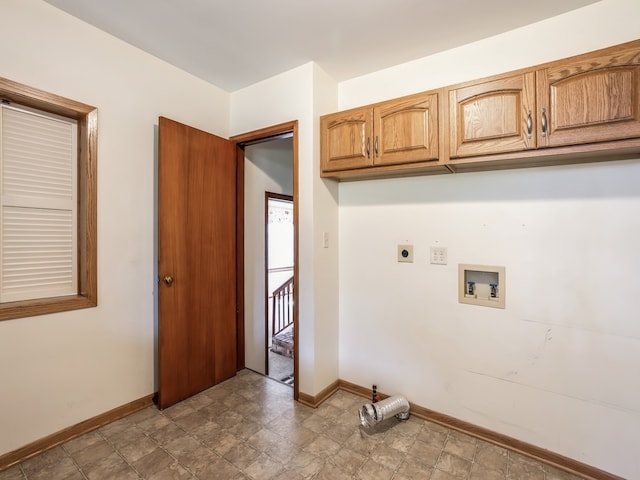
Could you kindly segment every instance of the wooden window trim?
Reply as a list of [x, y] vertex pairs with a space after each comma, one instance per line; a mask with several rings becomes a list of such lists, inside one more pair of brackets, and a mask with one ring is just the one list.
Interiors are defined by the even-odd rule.
[[97, 306], [97, 108], [11, 81], [0, 77], [0, 98], [22, 105], [53, 113], [75, 119], [78, 123], [78, 290], [78, 295], [13, 302], [0, 304], [0, 321], [5, 320], [93, 307]]

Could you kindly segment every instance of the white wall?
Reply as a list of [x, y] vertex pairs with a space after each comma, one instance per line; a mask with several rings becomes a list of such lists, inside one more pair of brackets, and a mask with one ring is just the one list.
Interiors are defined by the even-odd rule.
[[[548, 449], [627, 478], [640, 478], [637, 438], [640, 423], [640, 327], [636, 301], [640, 262], [637, 241], [640, 236], [640, 159], [620, 162], [339, 184], [340, 378], [367, 387], [375, 382], [384, 393], [403, 393], [417, 404]], [[578, 11], [432, 57], [340, 84], [340, 104], [343, 109], [559, 58], [637, 38], [640, 1], [604, 0]], [[457, 303], [457, 263], [506, 266], [506, 306], [504, 310]], [[428, 250], [433, 244], [448, 247], [449, 265], [439, 266], [428, 263]], [[415, 264], [396, 263], [396, 245], [402, 243], [414, 244]]]
[[0, 76], [95, 106], [98, 110], [98, 308], [0, 322], [0, 455], [59, 430], [154, 392], [154, 182], [155, 128], [158, 116], [163, 115], [222, 136], [228, 136], [229, 96], [221, 90], [117, 40], [38, 0], [3, 0], [0, 34]]
[[[320, 115], [337, 109], [337, 84], [313, 63], [309, 63], [231, 94], [231, 135], [243, 133], [294, 120], [298, 120], [298, 161], [299, 255], [299, 358], [299, 391], [313, 396], [338, 378], [338, 350], [337, 331], [338, 327], [337, 256], [337, 186], [332, 182], [324, 182], [319, 179], [319, 130], [318, 119]], [[322, 233], [328, 231], [333, 242], [329, 249], [322, 249]]]
[[[314, 305], [314, 314], [317, 327], [314, 332], [314, 344], [316, 353], [315, 366], [317, 373], [314, 394], [318, 393], [338, 378], [339, 364], [339, 268], [339, 229], [338, 225], [339, 187], [338, 183], [332, 180], [323, 179], [319, 177], [320, 165], [319, 149], [320, 141], [320, 116], [336, 110], [337, 92], [334, 81], [318, 66], [314, 64], [314, 93], [313, 140], [314, 146], [312, 168], [300, 171], [301, 179], [305, 175], [311, 179], [315, 194], [313, 209], [315, 230], [314, 235], [314, 259], [312, 267], [315, 274]], [[328, 235], [328, 248], [323, 247], [324, 235], [325, 231]]]
[[636, 19], [640, 3], [636, 0], [602, 0], [580, 9], [481, 41], [356, 78], [339, 84], [339, 106], [341, 110], [428, 90], [543, 63], [637, 39], [640, 34]]
[[265, 368], [265, 192], [293, 195], [292, 139], [281, 139], [246, 147], [245, 152], [245, 236], [244, 241], [245, 267], [245, 363], [246, 367], [264, 374]]

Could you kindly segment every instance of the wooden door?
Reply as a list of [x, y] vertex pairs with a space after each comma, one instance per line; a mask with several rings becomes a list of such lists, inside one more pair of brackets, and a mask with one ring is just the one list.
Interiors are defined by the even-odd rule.
[[518, 151], [535, 148], [536, 144], [535, 127], [535, 72], [528, 72], [486, 82], [474, 84], [449, 90], [450, 146], [450, 158], [476, 156]]
[[158, 407], [165, 408], [234, 375], [236, 371], [236, 158], [235, 143], [162, 117], [159, 121], [158, 213], [159, 293], [158, 333], [159, 339]]
[[537, 72], [538, 113], [543, 124], [538, 130], [538, 143], [540, 147], [583, 144], [640, 137], [640, 48], [636, 47], [621, 48], [617, 47], [609, 53], [586, 54], [569, 62], [558, 62], [551, 67]]
[[372, 115], [372, 108], [366, 107], [328, 115], [321, 117], [321, 170], [326, 172], [333, 171], [347, 170], [367, 167], [373, 165], [371, 140], [373, 126]]
[[416, 95], [382, 103], [374, 108], [374, 122], [373, 161], [375, 165], [384, 165], [403, 164], [416, 162], [433, 161], [437, 162], [439, 158], [438, 141], [438, 93], [433, 93]]

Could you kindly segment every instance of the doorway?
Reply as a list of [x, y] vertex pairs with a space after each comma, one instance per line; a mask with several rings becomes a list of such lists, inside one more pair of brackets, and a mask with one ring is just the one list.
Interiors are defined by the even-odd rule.
[[270, 332], [266, 320], [269, 314], [267, 260], [267, 242], [265, 214], [268, 194], [288, 196], [292, 200], [293, 222], [293, 260], [292, 303], [293, 323], [291, 333], [293, 342], [292, 377], [287, 383], [293, 382], [293, 398], [298, 400], [298, 330], [297, 325], [298, 297], [298, 238], [297, 125], [295, 121], [232, 137], [242, 151], [242, 158], [239, 157], [238, 200], [244, 219], [238, 226], [242, 252], [238, 270], [243, 275], [238, 286], [239, 300], [239, 334], [244, 340], [243, 367], [267, 375], [269, 371]]
[[[254, 263], [251, 254], [247, 255], [246, 243], [259, 238], [264, 242], [264, 204], [260, 203], [259, 223], [262, 233], [255, 235], [245, 231], [245, 191], [256, 191], [249, 185], [244, 185], [247, 168], [246, 150], [261, 144], [284, 148], [288, 153], [288, 161], [272, 165], [282, 174], [287, 173], [289, 186], [287, 192], [293, 199], [294, 237], [293, 245], [294, 271], [293, 311], [294, 319], [293, 399], [299, 399], [298, 372], [299, 359], [298, 322], [298, 151], [297, 120], [233, 137], [227, 140], [167, 119], [161, 119], [159, 130], [158, 179], [157, 218], [158, 286], [157, 324], [158, 348], [156, 353], [159, 407], [164, 408], [233, 375], [241, 369], [248, 368], [265, 373], [265, 285], [254, 280], [259, 277], [265, 282], [265, 252], [263, 243], [259, 255], [259, 263]], [[231, 309], [218, 315], [230, 322], [220, 326], [211, 322], [209, 317], [201, 318], [181, 310], [162, 315], [163, 305], [175, 297], [181, 300], [184, 295], [193, 295], [199, 290], [189, 286], [189, 281], [196, 285], [221, 285], [215, 289], [216, 295], [195, 295], [177, 303], [191, 307], [200, 313], [214, 311], [210, 304], [200, 308], [200, 302], [216, 302]], [[197, 188], [189, 183], [183, 190], [189, 194], [168, 194], [174, 190], [162, 186], [161, 179], [181, 180], [186, 172], [191, 172], [190, 162], [210, 157], [213, 151], [215, 161], [203, 162], [204, 168], [224, 167], [225, 174], [196, 174], [189, 177]], [[169, 227], [177, 227], [179, 223], [160, 213], [166, 210], [179, 213], [176, 218], [181, 221], [196, 218], [192, 205], [203, 205], [210, 218], [195, 222], [206, 238], [164, 232]], [[159, 261], [173, 259], [169, 243], [162, 241], [179, 237], [179, 245], [189, 245], [181, 250], [196, 259], [193, 265], [181, 270]], [[214, 272], [214, 268], [203, 268], [201, 258], [224, 259], [224, 267], [217, 270], [225, 281], [192, 279], [191, 271]], [[223, 236], [225, 242], [210, 240], [216, 237], [203, 227], [217, 225], [223, 218], [230, 221]], [[164, 319], [192, 320], [197, 317], [200, 322], [197, 327], [168, 323]], [[257, 303], [262, 305], [262, 312], [257, 318], [258, 328], [253, 328], [256, 318], [249, 308]], [[186, 211], [176, 209], [172, 198], [186, 199]], [[206, 379], [196, 384], [191, 371], [206, 373]], [[193, 349], [193, 345], [201, 346], [203, 338], [216, 343], [212, 347]], [[217, 251], [200, 254], [196, 247], [210, 245]], [[213, 199], [191, 198], [200, 192], [215, 195]], [[219, 198], [235, 184], [235, 196]], [[246, 295], [245, 284], [251, 286], [260, 295]], [[180, 167], [179, 172], [163, 171], [162, 165]], [[160, 157], [168, 159], [176, 155], [180, 158], [176, 162], [160, 162]], [[270, 188], [259, 192], [263, 203], [266, 191], [274, 190]], [[260, 358], [258, 364], [251, 363], [257, 352]], [[220, 359], [204, 358], [210, 354], [220, 355]], [[222, 149], [227, 153], [218, 159], [217, 152]], [[184, 366], [184, 360], [189, 360], [194, 366]], [[265, 176], [264, 169], [258, 168], [259, 175]], [[224, 210], [212, 207], [218, 204], [224, 206]], [[254, 349], [257, 334], [259, 347]], [[182, 187], [185, 182], [172, 182]], [[223, 210], [233, 214], [220, 215]]]
[[288, 385], [294, 385], [293, 369], [293, 355], [294, 351], [293, 334], [294, 313], [293, 308], [294, 257], [293, 244], [294, 239], [293, 196], [269, 192], [265, 192], [265, 199], [265, 298], [266, 302], [265, 331], [266, 347], [265, 374], [274, 379]]

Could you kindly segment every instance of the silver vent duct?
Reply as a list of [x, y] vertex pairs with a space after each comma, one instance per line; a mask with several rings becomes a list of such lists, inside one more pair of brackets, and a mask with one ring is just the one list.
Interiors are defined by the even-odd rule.
[[363, 405], [359, 412], [360, 422], [363, 427], [372, 427], [377, 423], [381, 422], [386, 419], [394, 416], [400, 420], [407, 420], [410, 414], [409, 411], [410, 408], [408, 400], [404, 397], [399, 395], [394, 395], [381, 401], [376, 402]]

